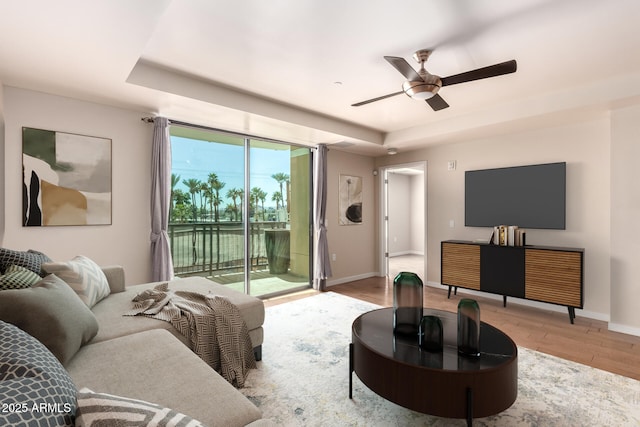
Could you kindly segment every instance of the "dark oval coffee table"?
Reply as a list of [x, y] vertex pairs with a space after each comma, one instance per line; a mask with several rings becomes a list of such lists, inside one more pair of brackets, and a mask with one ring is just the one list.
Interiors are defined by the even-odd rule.
[[412, 410], [432, 415], [450, 418], [465, 418], [470, 426], [474, 417], [484, 417], [498, 413], [510, 407], [517, 397], [517, 346], [507, 335], [491, 325], [481, 322], [480, 343], [481, 356], [477, 357], [459, 356], [457, 349], [457, 313], [424, 308], [423, 315], [437, 315], [443, 323], [444, 347], [442, 352], [433, 353], [423, 350], [418, 346], [417, 337], [394, 336], [392, 326], [393, 308], [384, 308], [362, 314], [353, 322], [350, 349], [350, 372], [349, 397], [352, 398], [352, 375], [354, 371], [366, 386], [385, 399]]

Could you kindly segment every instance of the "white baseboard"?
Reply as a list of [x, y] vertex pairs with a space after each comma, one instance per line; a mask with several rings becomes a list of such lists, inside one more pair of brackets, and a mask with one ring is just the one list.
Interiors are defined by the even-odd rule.
[[394, 252], [389, 254], [390, 259], [391, 258], [399, 256], [408, 255], [413, 255], [424, 256], [424, 252], [422, 251], [409, 250], [409, 251]]
[[367, 278], [379, 276], [379, 272], [369, 272], [371, 273], [366, 273], [358, 275], [346, 277], [338, 279], [332, 280], [327, 280], [327, 287], [328, 287], [345, 283], [353, 281], [365, 279]]
[[615, 323], [613, 323], [609, 322], [608, 326], [608, 330], [636, 336], [640, 337], [640, 328], [637, 328], [626, 325]]
[[[568, 310], [566, 306], [559, 305], [540, 302], [538, 301], [526, 300], [514, 297], [507, 297], [507, 304], [516, 304], [551, 311], [562, 313], [566, 313], [568, 318]], [[581, 309], [576, 309], [576, 317], [583, 317], [600, 321], [609, 322], [610, 318], [608, 315], [601, 313], [589, 311]], [[502, 301], [503, 299], [502, 295], [493, 294], [485, 292], [476, 291], [462, 288], [458, 288], [458, 293], [460, 293], [483, 297], [489, 299]], [[434, 287], [442, 289], [447, 289], [448, 287], [436, 282], [428, 282], [428, 285]]]

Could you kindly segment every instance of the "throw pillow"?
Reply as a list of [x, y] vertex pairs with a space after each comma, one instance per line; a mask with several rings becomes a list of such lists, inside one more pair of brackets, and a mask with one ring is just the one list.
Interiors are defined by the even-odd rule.
[[181, 425], [192, 427], [205, 427], [201, 423], [177, 411], [144, 401], [103, 393], [96, 393], [87, 388], [83, 388], [78, 392], [77, 399], [76, 427], [92, 426], [94, 422], [99, 422], [103, 425], [124, 426], [144, 426], [148, 427], [157, 426]]
[[28, 269], [42, 276], [41, 268], [41, 264], [45, 262], [51, 262], [52, 260], [46, 255], [41, 252], [31, 250], [25, 251], [18, 251], [4, 248], [0, 248], [0, 271], [5, 272], [10, 265], [18, 265]]
[[2, 407], [0, 413], [0, 426], [74, 426], [76, 407], [76, 388], [70, 376], [49, 350], [34, 338], [13, 325], [0, 321], [0, 392]]
[[66, 364], [80, 348], [97, 334], [98, 328], [98, 322], [93, 314], [66, 283], [54, 275], [49, 275], [31, 288], [12, 290], [7, 290], [0, 292], [0, 320], [14, 324], [40, 341], [56, 356], [61, 363]]
[[0, 276], [0, 290], [28, 288], [40, 281], [41, 277], [32, 271], [17, 265], [11, 265], [6, 270], [4, 275]]
[[101, 268], [94, 261], [84, 256], [80, 255], [67, 262], [50, 262], [42, 264], [42, 269], [48, 273], [55, 274], [67, 283], [78, 295], [83, 302], [90, 308], [98, 302], [110, 294], [109, 284], [105, 275]]

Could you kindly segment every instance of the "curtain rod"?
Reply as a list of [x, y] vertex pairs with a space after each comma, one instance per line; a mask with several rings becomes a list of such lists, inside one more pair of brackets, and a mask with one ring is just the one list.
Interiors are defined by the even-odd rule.
[[[180, 121], [171, 119], [168, 120], [170, 124], [174, 124], [180, 126], [189, 127], [197, 129], [217, 132], [231, 135], [240, 136], [247, 138], [261, 140], [266, 142], [270, 142], [284, 144], [288, 144], [294, 146], [311, 149], [316, 149], [318, 146], [306, 146], [302, 144], [288, 142], [280, 140], [243, 133], [230, 131], [217, 128]], [[141, 120], [146, 123], [154, 123], [155, 117], [142, 117]]]

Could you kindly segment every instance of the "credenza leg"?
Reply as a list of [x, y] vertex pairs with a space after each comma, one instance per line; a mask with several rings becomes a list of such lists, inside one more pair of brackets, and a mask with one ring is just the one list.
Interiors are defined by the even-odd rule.
[[468, 427], [472, 427], [473, 415], [473, 394], [472, 390], [469, 386], [467, 389], [467, 420], [467, 425]]
[[507, 296], [505, 295], [503, 295], [503, 307], [507, 308], [506, 307], [507, 303]]
[[452, 286], [448, 286], [448, 294], [447, 298], [450, 299]]
[[354, 369], [353, 364], [353, 343], [350, 343], [349, 346], [349, 398], [352, 399], [352, 377]]
[[574, 324], [575, 314], [575, 308], [573, 307], [568, 307], [568, 310], [570, 319], [570, 323], [573, 324]]

